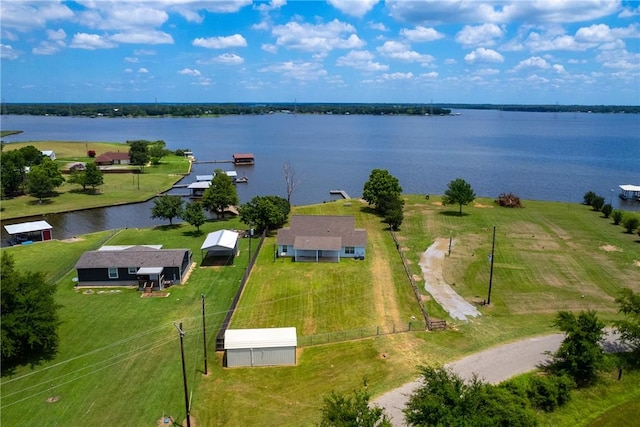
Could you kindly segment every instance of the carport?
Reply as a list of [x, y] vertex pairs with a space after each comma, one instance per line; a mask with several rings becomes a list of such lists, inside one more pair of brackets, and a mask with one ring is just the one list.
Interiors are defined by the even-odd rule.
[[201, 247], [202, 262], [207, 257], [223, 257], [227, 259], [233, 259], [237, 253], [238, 238], [239, 233], [229, 230], [221, 230], [207, 234], [207, 237]]

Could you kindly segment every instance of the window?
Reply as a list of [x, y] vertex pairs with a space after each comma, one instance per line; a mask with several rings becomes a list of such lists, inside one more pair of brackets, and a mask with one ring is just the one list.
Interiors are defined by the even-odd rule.
[[128, 270], [128, 274], [133, 275], [135, 275], [137, 271], [137, 267], [129, 267]]
[[349, 246], [348, 246], [344, 248], [345, 255], [346, 254], [354, 254], [355, 252], [355, 247]]
[[118, 269], [116, 268], [108, 268], [108, 275], [109, 279], [116, 279], [119, 277], [118, 274]]
[[288, 247], [287, 245], [283, 245], [282, 248], [282, 253], [285, 254], [288, 252]]

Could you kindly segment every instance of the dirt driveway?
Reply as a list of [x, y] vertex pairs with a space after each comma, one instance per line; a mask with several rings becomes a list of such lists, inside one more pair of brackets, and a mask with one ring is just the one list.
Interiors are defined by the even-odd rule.
[[[474, 317], [482, 315], [473, 305], [465, 300], [445, 281], [442, 271], [445, 255], [448, 251], [449, 239], [445, 238], [437, 238], [433, 244], [424, 252], [421, 258], [420, 265], [425, 282], [425, 289], [442, 307], [452, 318], [463, 321], [467, 321], [469, 317]], [[455, 239], [451, 244], [455, 244]]]

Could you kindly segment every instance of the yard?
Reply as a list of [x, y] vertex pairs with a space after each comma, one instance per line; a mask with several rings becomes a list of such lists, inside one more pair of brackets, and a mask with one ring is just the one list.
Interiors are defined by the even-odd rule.
[[[47, 199], [41, 204], [33, 197], [26, 195], [2, 200], [2, 218], [6, 219], [51, 213], [106, 206], [147, 200], [168, 189], [184, 175], [189, 171], [189, 163], [185, 158], [173, 155], [162, 157], [160, 165], [145, 167], [143, 174], [123, 173], [104, 173], [104, 184], [100, 186], [97, 194], [89, 194], [78, 191], [82, 187], [66, 183], [56, 189], [57, 196]], [[93, 150], [100, 154], [107, 151], [129, 150], [127, 145], [115, 143], [46, 141], [42, 142], [13, 143], [7, 144], [4, 149], [17, 149], [31, 144], [40, 150], [53, 150], [56, 154], [56, 162], [62, 169], [67, 163], [92, 161], [87, 155], [87, 150]]]
[[[191, 247], [196, 262], [200, 262], [200, 246], [207, 232], [223, 228], [245, 228], [237, 219], [206, 223], [199, 237], [189, 225], [91, 234], [69, 242], [50, 242], [4, 249], [14, 254], [17, 268], [41, 269], [57, 284], [61, 313], [61, 347], [57, 359], [33, 370], [27, 367], [2, 380], [2, 423], [25, 425], [57, 424], [78, 425], [152, 425], [165, 414], [180, 422], [185, 416], [178, 336], [173, 321], [184, 321], [188, 382], [192, 397], [192, 413], [197, 425], [316, 425], [323, 397], [333, 390], [349, 392], [366, 383], [374, 396], [416, 378], [418, 364], [447, 362], [495, 344], [552, 331], [551, 322], [558, 309], [597, 309], [604, 320], [616, 317], [614, 296], [624, 285], [638, 290], [639, 240], [583, 205], [526, 201], [524, 209], [497, 208], [486, 198], [463, 210], [468, 215], [458, 216], [456, 208], [442, 207], [437, 197], [406, 196], [405, 220], [398, 236], [413, 273], [419, 279], [419, 257], [436, 238], [452, 236], [457, 242], [443, 264], [446, 281], [467, 300], [475, 302], [483, 315], [468, 322], [454, 322], [447, 332], [410, 332], [300, 348], [297, 367], [223, 369], [221, 353], [213, 353], [215, 336], [247, 264], [248, 239], [240, 240], [240, 255], [232, 266], [196, 268], [187, 285], [169, 288], [170, 297], [142, 299], [137, 291], [116, 289], [88, 294], [73, 288], [74, 272], [69, 270], [82, 252], [106, 244], [161, 243], [167, 248]], [[234, 317], [232, 327], [296, 326], [302, 336], [408, 321], [421, 316], [393, 241], [378, 217], [356, 199], [295, 208], [294, 213], [355, 215], [357, 226], [368, 229], [367, 259], [326, 264], [296, 263], [274, 256], [275, 236], [266, 240]], [[492, 306], [478, 304], [486, 297], [492, 226], [497, 227]], [[201, 294], [205, 293], [209, 375], [202, 376]], [[431, 316], [450, 320], [445, 312], [424, 294]]]

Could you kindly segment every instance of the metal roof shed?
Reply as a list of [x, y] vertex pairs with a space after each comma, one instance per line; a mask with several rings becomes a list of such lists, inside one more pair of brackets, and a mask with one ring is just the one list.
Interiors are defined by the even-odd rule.
[[201, 247], [202, 254], [202, 258], [209, 254], [213, 256], [235, 256], [237, 252], [238, 237], [240, 233], [228, 230], [220, 230], [211, 233], [210, 232]]
[[295, 327], [285, 327], [283, 328], [243, 329], [228, 329], [225, 334], [224, 346], [226, 354], [226, 367], [238, 367], [242, 366], [249, 367], [283, 365], [296, 365], [297, 336]]
[[43, 220], [35, 221], [16, 224], [6, 225], [4, 227], [8, 234], [12, 235], [12, 243], [19, 243], [35, 239], [45, 241], [52, 239], [52, 226], [47, 222]]

